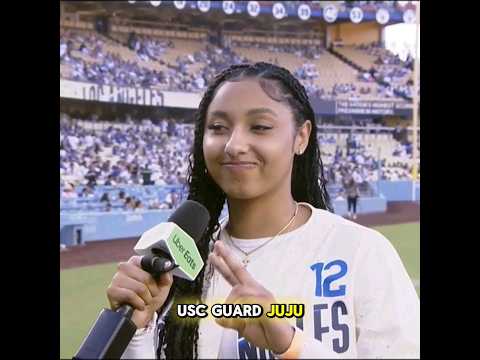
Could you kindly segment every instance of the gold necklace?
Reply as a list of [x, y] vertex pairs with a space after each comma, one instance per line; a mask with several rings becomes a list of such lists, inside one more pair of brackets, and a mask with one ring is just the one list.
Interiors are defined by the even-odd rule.
[[272, 241], [292, 224], [297, 215], [299, 206], [298, 202], [295, 202], [296, 206], [294, 214], [290, 221], [275, 235], [270, 239], [265, 242], [256, 248], [252, 250], [247, 252], [238, 247], [233, 241], [228, 231], [227, 232], [227, 236], [228, 234], [229, 241], [232, 245], [232, 246], [245, 255], [245, 257], [242, 261], [245, 267], [249, 264], [250, 260], [249, 261], [249, 256], [253, 253], [262, 248]]

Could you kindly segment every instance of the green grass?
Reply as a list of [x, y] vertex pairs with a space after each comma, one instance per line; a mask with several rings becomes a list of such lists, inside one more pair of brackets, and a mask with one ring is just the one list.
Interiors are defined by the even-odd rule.
[[374, 228], [380, 232], [389, 239], [396, 249], [400, 256], [411, 278], [419, 280], [420, 278], [420, 223], [407, 223], [405, 224], [378, 227]]
[[61, 271], [60, 276], [61, 285], [60, 312], [60, 354], [61, 358], [71, 358], [75, 354], [88, 331], [96, 319], [100, 311], [104, 307], [108, 307], [108, 301], [106, 295], [106, 290], [116, 270], [116, 264], [111, 264], [101, 265], [65, 270]]
[[[61, 358], [70, 358], [75, 354], [88, 331], [96, 319], [101, 309], [108, 306], [106, 295], [106, 290], [116, 270], [116, 263], [60, 271], [61, 287], [60, 327], [61, 333], [60, 352]], [[408, 223], [407, 224], [383, 226], [375, 228], [388, 238], [397, 250], [410, 276], [414, 280], [419, 281], [420, 277], [420, 223]], [[417, 292], [420, 296], [419, 288], [417, 285]]]
[[389, 239], [396, 249], [400, 256], [405, 267], [413, 282], [414, 282], [417, 293], [420, 297], [420, 223], [408, 223], [397, 225], [391, 225], [378, 227], [374, 228], [380, 232]]

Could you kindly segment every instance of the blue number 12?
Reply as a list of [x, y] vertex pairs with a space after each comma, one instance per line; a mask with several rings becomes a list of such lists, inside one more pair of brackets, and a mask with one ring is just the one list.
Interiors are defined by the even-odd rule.
[[[343, 277], [347, 272], [347, 264], [342, 260], [335, 260], [324, 266], [324, 263], [317, 263], [313, 264], [310, 268], [315, 272], [316, 278], [315, 295], [319, 297], [323, 296], [328, 297], [344, 296], [346, 292], [346, 285], [340, 285], [338, 289], [332, 290], [331, 286], [333, 282]], [[338, 272], [334, 274], [329, 275], [323, 281], [322, 276], [322, 272], [332, 267], [333, 266], [337, 266], [340, 268]]]

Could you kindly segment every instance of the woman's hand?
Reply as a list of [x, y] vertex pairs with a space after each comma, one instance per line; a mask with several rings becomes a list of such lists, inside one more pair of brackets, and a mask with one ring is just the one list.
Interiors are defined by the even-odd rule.
[[118, 264], [118, 269], [113, 278], [107, 290], [107, 295], [112, 311], [124, 304], [129, 304], [135, 309], [132, 316], [132, 320], [138, 328], [144, 328], [152, 318], [154, 313], [159, 310], [164, 303], [170, 290], [173, 280], [172, 274], [168, 272], [161, 275], [157, 281], [147, 272], [141, 268], [141, 256], [133, 256], [126, 262], [122, 262]]
[[[270, 311], [271, 304], [276, 302], [274, 296], [251, 276], [239, 259], [235, 257], [231, 251], [222, 243], [218, 241], [215, 244], [214, 251], [209, 255], [209, 259], [215, 267], [233, 288], [225, 301], [226, 304], [260, 304], [263, 308], [263, 314]], [[292, 341], [294, 334], [294, 329], [285, 319], [271, 318], [262, 315], [261, 317], [248, 319], [244, 318], [217, 318], [216, 321], [221, 326], [237, 330], [240, 336], [244, 337], [248, 341], [258, 347], [268, 349], [277, 354], [281, 354], [288, 349]]]

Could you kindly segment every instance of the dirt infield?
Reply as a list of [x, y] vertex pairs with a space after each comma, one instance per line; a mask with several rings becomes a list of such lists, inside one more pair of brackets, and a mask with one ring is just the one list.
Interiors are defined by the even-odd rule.
[[[121, 239], [92, 242], [85, 245], [72, 247], [60, 252], [60, 268], [64, 269], [114, 262], [124, 261], [134, 254], [133, 248], [138, 238], [131, 238], [129, 239]], [[358, 223], [369, 227], [374, 226], [397, 224], [409, 222], [418, 222], [420, 218], [419, 202], [395, 202], [388, 204], [386, 213], [380, 213], [361, 215], [355, 220]]]

